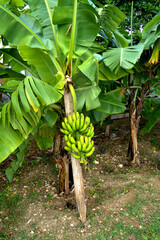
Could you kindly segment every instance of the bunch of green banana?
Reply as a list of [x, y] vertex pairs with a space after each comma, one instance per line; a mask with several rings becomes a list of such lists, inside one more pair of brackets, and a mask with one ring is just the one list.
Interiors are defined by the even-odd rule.
[[77, 132], [82, 135], [87, 135], [87, 136], [92, 138], [94, 135], [94, 128], [92, 124], [90, 122], [90, 118], [88, 117], [85, 118], [83, 114], [79, 114], [79, 112], [75, 112], [77, 113], [73, 113], [72, 116], [70, 114], [67, 119], [65, 116], [64, 121], [63, 123], [62, 121], [62, 127], [61, 132], [65, 134], [65, 135], [69, 135], [71, 132], [71, 134]]
[[65, 117], [63, 122], [62, 123], [62, 127], [61, 132], [65, 135], [64, 137], [66, 145], [65, 148], [67, 151], [71, 151], [73, 157], [79, 159], [86, 164], [85, 158], [93, 154], [95, 148], [94, 147], [94, 143], [95, 142], [90, 139], [94, 136], [94, 128], [92, 124], [90, 122], [90, 118], [88, 117], [85, 118], [83, 114], [80, 114], [77, 112], [70, 115], [69, 114], [68, 118]]

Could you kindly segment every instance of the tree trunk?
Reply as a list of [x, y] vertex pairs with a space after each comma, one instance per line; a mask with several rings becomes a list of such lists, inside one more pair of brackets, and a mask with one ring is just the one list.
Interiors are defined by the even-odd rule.
[[[71, 155], [71, 159], [73, 175], [74, 184], [75, 192], [75, 196], [78, 209], [82, 223], [85, 223], [86, 221], [86, 208], [85, 197], [83, 181], [82, 170], [80, 165], [80, 161], [76, 159]], [[71, 94], [69, 90], [64, 89], [64, 100], [66, 116], [73, 113], [73, 103]], [[68, 171], [68, 175], [69, 177], [69, 173]], [[69, 171], [69, 166], [68, 169]]]
[[142, 110], [145, 98], [145, 94], [143, 94], [141, 98], [139, 98], [137, 105], [134, 101], [134, 92], [131, 92], [129, 106], [130, 104], [130, 139], [128, 149], [128, 151], [129, 163], [130, 161], [133, 166], [139, 166], [140, 168], [140, 163], [138, 147], [138, 141], [137, 137], [139, 126], [139, 125], [141, 118]]
[[54, 147], [54, 151], [57, 155], [58, 154], [60, 153], [61, 139], [61, 134], [59, 130], [59, 128], [55, 136]]
[[0, 102], [4, 101], [3, 100], [2, 96], [2, 92], [0, 92]]
[[69, 193], [69, 160], [66, 155], [65, 157], [64, 155], [63, 159], [65, 170], [65, 194], [68, 195]]
[[74, 184], [75, 188], [75, 196], [78, 209], [80, 216], [81, 221], [84, 223], [86, 222], [86, 211], [85, 194], [84, 190], [83, 179], [82, 170], [80, 165], [80, 161], [79, 159], [75, 159], [71, 154], [72, 169], [73, 173]]
[[137, 135], [139, 126], [140, 118], [137, 119], [136, 116], [136, 108], [132, 114], [131, 113], [130, 120], [130, 138], [128, 150], [128, 156], [130, 156], [130, 160], [132, 164], [132, 165], [137, 166], [141, 167], [140, 166], [139, 153], [138, 148], [138, 144]]

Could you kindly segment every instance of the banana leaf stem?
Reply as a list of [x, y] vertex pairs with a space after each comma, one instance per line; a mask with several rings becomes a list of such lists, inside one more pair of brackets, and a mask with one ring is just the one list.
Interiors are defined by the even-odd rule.
[[77, 112], [77, 100], [74, 87], [73, 87], [72, 83], [67, 84], [69, 85], [69, 88], [72, 96], [73, 104], [73, 108], [74, 112]]
[[131, 47], [133, 44], [133, 6], [134, 2], [132, 0], [131, 11]]

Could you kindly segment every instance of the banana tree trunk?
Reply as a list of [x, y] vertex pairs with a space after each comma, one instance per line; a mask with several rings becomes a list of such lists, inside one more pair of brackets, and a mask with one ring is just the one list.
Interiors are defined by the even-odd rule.
[[131, 160], [132, 165], [137, 166], [141, 167], [140, 166], [139, 153], [138, 148], [138, 144], [137, 135], [139, 126], [140, 118], [137, 119], [136, 116], [136, 108], [132, 113], [130, 117], [130, 138], [128, 150], [128, 155], [130, 158], [130, 162]]
[[138, 140], [137, 136], [139, 128], [139, 126], [141, 118], [142, 110], [145, 98], [145, 94], [143, 94], [141, 98], [139, 98], [137, 105], [135, 102], [134, 96], [134, 92], [132, 92], [130, 96], [130, 133], [130, 139], [128, 149], [128, 153], [129, 161], [133, 166], [137, 166], [140, 167], [140, 157], [138, 149]]
[[[86, 221], [86, 209], [85, 196], [83, 180], [82, 170], [81, 168], [79, 159], [75, 159], [71, 154], [71, 161], [72, 167], [73, 177], [75, 192], [75, 196], [78, 209], [82, 223], [85, 223]], [[64, 89], [64, 98], [65, 110], [66, 116], [73, 113], [73, 103], [71, 94], [69, 90], [68, 89]], [[69, 174], [68, 172], [68, 176], [69, 178]]]
[[57, 132], [55, 135], [54, 149], [54, 151], [56, 154], [60, 154], [61, 140], [61, 134], [59, 128]]
[[0, 91], [0, 102], [2, 102], [3, 101], [2, 94]]

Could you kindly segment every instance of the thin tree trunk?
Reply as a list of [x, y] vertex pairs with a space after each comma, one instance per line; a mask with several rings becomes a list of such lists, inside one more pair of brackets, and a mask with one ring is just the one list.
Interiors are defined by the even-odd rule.
[[[78, 209], [82, 223], [85, 223], [86, 221], [86, 208], [85, 197], [83, 181], [82, 170], [80, 165], [80, 161], [76, 159], [71, 155], [71, 159], [73, 175], [74, 184], [75, 192], [75, 196]], [[69, 90], [64, 89], [64, 99], [66, 116], [73, 113], [73, 103], [71, 94]], [[69, 177], [69, 174], [68, 175]]]
[[3, 101], [2, 94], [0, 91], [0, 102], [2, 102]]
[[[72, 96], [71, 95], [69, 91], [65, 89], [64, 90], [64, 99], [65, 111], [67, 118], [69, 114], [72, 114], [73, 110]], [[69, 194], [69, 161], [66, 161], [65, 164], [65, 194]]]
[[69, 160], [66, 155], [65, 157], [64, 155], [63, 159], [65, 170], [65, 194], [68, 195], [69, 193]]
[[140, 122], [141, 118], [142, 110], [146, 94], [143, 94], [141, 98], [139, 99], [137, 104], [134, 103], [134, 93], [132, 92], [130, 96], [130, 139], [128, 149], [128, 157], [130, 158], [129, 161], [130, 161], [132, 165], [141, 167], [140, 166], [140, 163], [138, 147], [138, 141], [137, 136]]
[[86, 222], [86, 210], [85, 195], [83, 181], [82, 169], [81, 168], [79, 159], [75, 159], [71, 154], [72, 169], [73, 173], [74, 184], [75, 188], [75, 193], [76, 201], [78, 209], [80, 216], [81, 221], [84, 223]]
[[132, 114], [131, 113], [130, 122], [130, 139], [128, 151], [128, 156], [130, 153], [130, 160], [132, 164], [132, 165], [137, 166], [141, 167], [140, 166], [139, 154], [138, 147], [138, 143], [137, 136], [139, 125], [140, 117], [138, 120], [136, 117], [136, 108]]
[[61, 135], [59, 129], [58, 130], [55, 136], [54, 150], [54, 151], [57, 155], [58, 154], [60, 153], [61, 139]]

